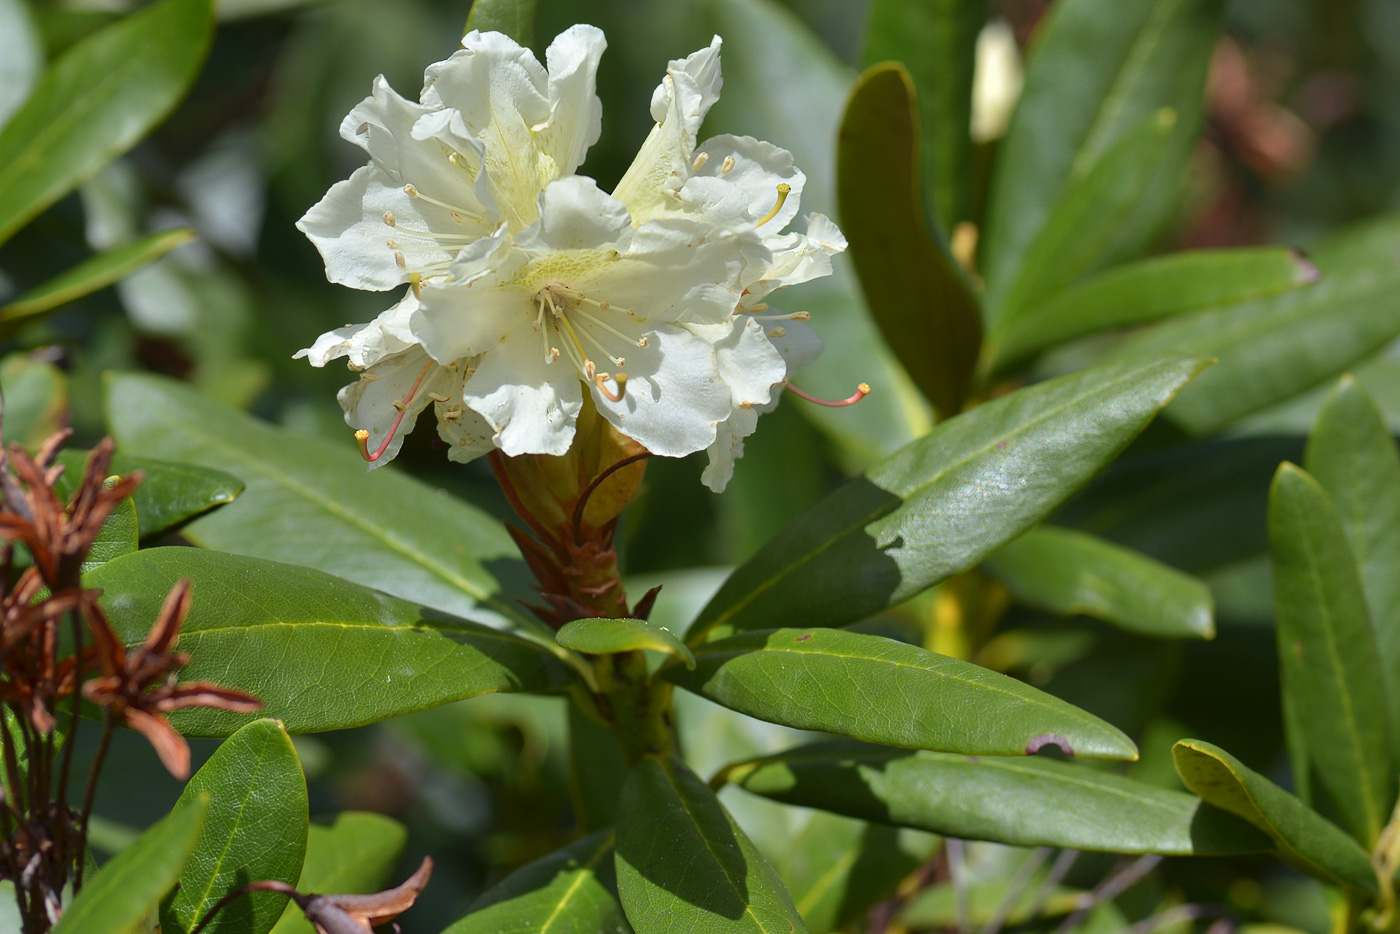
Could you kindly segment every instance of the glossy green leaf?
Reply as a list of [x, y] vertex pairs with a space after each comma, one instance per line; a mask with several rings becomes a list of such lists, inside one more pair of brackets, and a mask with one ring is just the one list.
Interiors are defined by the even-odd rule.
[[1203, 804], [1197, 797], [1079, 765], [1037, 757], [983, 758], [877, 748], [839, 741], [815, 744], [728, 768], [729, 780], [753, 793], [795, 805], [819, 808], [866, 820], [911, 827], [965, 839], [990, 841], [1016, 846], [1046, 846], [1115, 852], [1190, 855], [1250, 852], [1269, 849], [1269, 840], [1235, 817]]
[[1071, 177], [1032, 245], [1025, 254], [1015, 280], [1000, 296], [1001, 306], [995, 318], [998, 326], [1007, 326], [1028, 313], [1028, 309], [1063, 290], [1083, 276], [1102, 266], [1106, 257], [1121, 246], [1124, 227], [1141, 208], [1144, 196], [1174, 152], [1169, 144], [1179, 118], [1174, 109], [1164, 108], [1147, 116], [1117, 140], [1083, 173]]
[[[976, 665], [883, 637], [834, 629], [816, 628], [748, 632], [698, 646], [694, 672], [673, 665], [663, 670], [667, 680], [742, 713], [795, 728], [830, 732], [887, 745], [985, 755], [1029, 755], [1048, 743], [1085, 758], [1135, 759], [1136, 747], [1122, 732], [1091, 715], [1023, 683]], [[977, 712], [975, 716], [949, 716], [953, 710]]]
[[584, 829], [590, 831], [612, 826], [616, 823], [616, 811], [619, 787], [616, 776], [624, 774], [628, 767], [625, 755], [615, 733], [609, 728], [590, 719], [579, 710], [576, 704], [570, 703], [568, 712], [569, 746], [569, 779], [571, 795], [578, 820]]
[[108, 251], [95, 255], [0, 307], [0, 339], [11, 336], [24, 324], [55, 308], [106, 287], [195, 238], [195, 232], [189, 228], [175, 228], [155, 233]]
[[1122, 265], [1093, 276], [1004, 322], [1000, 333], [993, 338], [992, 370], [1001, 370], [1033, 354], [1069, 340], [1106, 329], [1141, 324], [1215, 307], [1225, 307], [1265, 298], [1315, 283], [1320, 276], [1315, 266], [1298, 251], [1280, 246], [1235, 249], [1184, 251]]
[[631, 769], [621, 793], [616, 844], [616, 869], [620, 900], [633, 927], [642, 931], [682, 930], [752, 934], [807, 934], [802, 921], [775, 870], [762, 856], [704, 782], [678, 762], [648, 757]]
[[29, 95], [42, 70], [44, 55], [43, 43], [26, 0], [0, 0], [0, 128]]
[[[138, 470], [144, 474], [144, 479], [131, 496], [135, 508], [136, 526], [141, 536], [147, 537], [169, 529], [192, 517], [234, 500], [244, 487], [240, 480], [221, 471], [190, 465], [148, 458], [134, 458], [115, 453], [109, 469], [113, 476], [124, 476]], [[70, 484], [83, 475], [89, 451], [66, 449], [60, 452], [58, 460], [67, 468], [62, 482]]]
[[[1099, 0], [1059, 0], [1041, 25], [1027, 62], [1024, 90], [998, 153], [992, 181], [982, 247], [982, 271], [987, 287], [986, 305], [996, 331], [997, 319], [1035, 251], [1048, 249], [1039, 242], [1073, 186], [1095, 170], [1120, 141], [1165, 107], [1176, 113], [1175, 125], [1157, 155], [1153, 179], [1131, 214], [1120, 219], [1115, 241], [1096, 243], [1097, 261], [1128, 258], [1140, 249], [1173, 210], [1182, 174], [1202, 120], [1204, 84], [1210, 56], [1221, 26], [1221, 0], [1134, 0], [1116, 4], [1108, 16]], [[1042, 297], [1032, 292], [1022, 300]]]
[[1241, 304], [1230, 304], [1167, 320], [1122, 343], [1111, 355], [1116, 360], [1167, 350], [1215, 356], [1220, 362], [1178, 398], [1168, 417], [1197, 436], [1213, 432], [1240, 418], [1295, 395], [1334, 376], [1400, 334], [1400, 270], [1393, 258], [1400, 250], [1400, 214], [1392, 214], [1334, 235], [1321, 243], [1310, 254], [1322, 277], [1316, 285]]
[[977, 563], [1042, 519], [1113, 459], [1205, 363], [1196, 359], [1174, 356], [1134, 360], [1051, 380], [992, 401], [945, 422], [924, 437], [841, 488], [785, 528], [773, 542], [732, 574], [701, 614], [686, 641], [693, 645], [704, 634], [765, 627], [791, 619], [812, 626], [842, 625], [869, 616]]
[[198, 842], [210, 805], [208, 797], [199, 797], [182, 804], [114, 858], [86, 882], [81, 892], [66, 909], [60, 921], [53, 929], [54, 934], [135, 934], [136, 928], [175, 884], [183, 866]]
[[1330, 881], [1344, 883], [1374, 892], [1376, 888], [1376, 878], [1368, 854], [1343, 831], [1263, 776], [1246, 767], [1224, 750], [1201, 740], [1184, 740], [1174, 745], [1173, 756], [1177, 770], [1186, 786], [1208, 803], [1244, 818], [1267, 834], [1285, 859], [1312, 875]]
[[1283, 689], [1294, 698], [1306, 748], [1323, 788], [1330, 794], [1351, 833], [1368, 848], [1376, 839], [1395, 801], [1396, 781], [1389, 746], [1388, 704], [1379, 659], [1357, 563], [1335, 507], [1313, 477], [1287, 462], [1279, 468], [1270, 492], [1269, 531], [1274, 574], [1275, 614]]
[[1400, 454], [1377, 406], [1363, 387], [1350, 377], [1344, 377], [1323, 404], [1306, 449], [1304, 464], [1336, 508], [1359, 568], [1388, 702], [1387, 706], [1392, 734], [1392, 754], [1400, 757]]
[[534, 934], [630, 934], [631, 929], [616, 896], [613, 831], [603, 829], [512, 873], [472, 902], [465, 917], [446, 929], [442, 934], [499, 934], [503, 932], [528, 931]]
[[799, 834], [775, 857], [775, 865], [810, 933], [827, 934], [861, 917], [880, 901], [894, 893], [900, 882], [930, 858], [936, 838], [891, 827], [856, 821], [825, 812], [814, 812]]
[[[376, 813], [351, 811], [338, 813], [330, 825], [310, 824], [306, 844], [305, 858], [296, 887], [301, 892], [348, 894], [364, 894], [379, 891], [384, 887], [407, 838], [407, 832], [403, 825], [388, 817]], [[271, 934], [316, 934], [300, 909], [289, 903], [280, 918], [271, 930]]]
[[1084, 614], [1143, 635], [1171, 638], [1212, 638], [1215, 630], [1210, 590], [1200, 580], [1141, 554], [1080, 531], [1042, 525], [1004, 547], [985, 564], [989, 572], [1007, 585], [1019, 602], [1029, 607], [1062, 615]]
[[867, 18], [863, 59], [865, 66], [887, 61], [901, 61], [911, 74], [917, 92], [918, 120], [921, 129], [922, 173], [938, 223], [945, 235], [970, 215], [972, 206], [973, 148], [969, 132], [976, 42], [987, 13], [984, 0], [872, 0]]
[[919, 130], [912, 78], [898, 62], [874, 66], [860, 76], [848, 99], [838, 136], [838, 192], [842, 225], [871, 313], [889, 345], [921, 391], [944, 417], [957, 413], [966, 398], [981, 342], [980, 311], [961, 271], [947, 250], [935, 242], [928, 231], [919, 181]]
[[572, 621], [561, 627], [556, 636], [557, 641], [561, 646], [586, 654], [597, 655], [642, 650], [650, 650], [665, 653], [681, 659], [688, 668], [694, 668], [695, 661], [690, 649], [666, 628], [652, 624], [645, 620], [628, 618], [592, 618]]
[[27, 100], [0, 132], [0, 243], [36, 215], [138, 141], [171, 111], [192, 83], [207, 50], [212, 28], [211, 0], [162, 0], [80, 41], [48, 69]]
[[534, 44], [534, 40], [537, 0], [472, 0], [466, 24], [465, 31], [480, 30], [502, 32], [527, 49]]
[[[353, 727], [475, 695], [500, 691], [552, 691], [569, 682], [569, 671], [544, 645], [437, 612], [307, 568], [191, 548], [153, 548], [110, 563], [85, 578], [85, 585], [104, 588], [104, 604], [116, 630], [128, 644], [143, 639], [169, 588], [183, 576], [192, 579], [192, 605], [178, 646], [193, 658], [180, 677], [187, 680], [205, 679], [250, 692], [264, 701], [264, 714], [281, 719], [292, 733]], [[181, 731], [192, 735], [227, 735], [247, 721], [246, 716], [195, 707], [173, 717]]]
[[81, 573], [86, 574], [111, 561], [136, 552], [139, 546], [138, 516], [132, 497], [127, 497], [118, 504], [104, 522], [86, 558], [81, 566]]
[[213, 401], [172, 380], [149, 376], [117, 375], [108, 382], [108, 422], [124, 453], [190, 463], [231, 473], [247, 485], [238, 501], [188, 525], [184, 537], [204, 547], [312, 567], [454, 615], [523, 621], [519, 606], [502, 596], [498, 574], [524, 575], [518, 552], [499, 522], [473, 507], [386, 467], [369, 474], [348, 433], [343, 445], [280, 429]]
[[[781, 142], [807, 176], [800, 213], [816, 211], [832, 216], [836, 207], [835, 140], [843, 101], [855, 76], [811, 29], [777, 0], [700, 0], [694, 5], [706, 38], [712, 32], [723, 37], [724, 90], [706, 121], [706, 133], [732, 133]], [[809, 282], [774, 297], [785, 311], [810, 310], [814, 327], [830, 348], [839, 348], [793, 378], [805, 390], [827, 398], [845, 398], [863, 381], [875, 390], [854, 412], [804, 404], [801, 412], [863, 464], [873, 462], [926, 432], [932, 423], [929, 407], [881, 338], [846, 262], [838, 257], [833, 275]]]
[[[198, 842], [180, 875], [178, 890], [160, 907], [161, 931], [182, 934], [192, 929], [225, 894], [252, 880], [274, 879], [295, 886], [301, 874], [307, 845], [308, 817], [307, 789], [299, 758], [282, 724], [266, 718], [249, 724], [231, 735], [190, 780], [181, 796], [180, 804], [208, 797], [210, 809]], [[285, 911], [287, 897], [272, 893], [256, 893], [225, 906], [205, 930], [212, 934], [266, 934]]]
[[3, 439], [5, 443], [18, 443], [32, 451], [53, 433], [67, 426], [69, 400], [68, 383], [65, 374], [53, 363], [14, 353], [0, 361], [0, 388], [3, 392]]

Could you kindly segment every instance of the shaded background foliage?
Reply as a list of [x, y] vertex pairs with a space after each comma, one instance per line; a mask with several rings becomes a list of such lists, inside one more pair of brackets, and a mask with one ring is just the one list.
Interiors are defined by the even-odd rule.
[[[14, 409], [19, 378], [62, 390], [69, 410], [35, 409], [33, 433], [68, 416], [84, 442], [103, 433], [102, 371], [144, 370], [188, 380], [208, 394], [299, 432], [354, 445], [333, 398], [344, 372], [309, 368], [289, 355], [327, 329], [374, 315], [385, 297], [333, 287], [294, 221], [361, 158], [335, 131], [378, 72], [411, 96], [426, 65], [456, 48], [467, 5], [446, 0], [324, 0], [318, 3], [225, 1], [210, 57], [192, 93], [150, 138], [0, 248], [0, 301], [25, 292], [99, 248], [183, 222], [201, 237], [122, 286], [81, 299], [24, 332], [5, 385]], [[1160, 423], [1087, 495], [1065, 507], [1059, 519], [1203, 576], [1217, 600], [1218, 638], [1209, 643], [1150, 642], [1081, 617], [1057, 618], [1018, 607], [974, 660], [1019, 675], [1145, 739], [1134, 774], [1171, 783], [1170, 743], [1184, 733], [1205, 736], [1272, 776], [1284, 775], [1265, 520], [1268, 480], [1280, 459], [1299, 460], [1320, 392], [1253, 414], [1185, 454], [1174, 426]], [[1205, 134], [1191, 155], [1188, 195], [1155, 249], [1279, 243], [1308, 247], [1332, 230], [1400, 204], [1400, 8], [1389, 0], [1231, 0], [1210, 75]], [[440, 878], [405, 921], [413, 929], [440, 930], [491, 880], [567, 842], [571, 823], [561, 699], [490, 695], [361, 729], [296, 738], [309, 777], [312, 814], [355, 808], [393, 814], [410, 827], [403, 869], [433, 852]], [[728, 84], [706, 130], [751, 132], [795, 149], [803, 166], [831, 192], [830, 128], [811, 125], [807, 85], [785, 56], [843, 89], [862, 61], [867, 4], [850, 0], [598, 0], [587, 5], [540, 0], [536, 48], [580, 18], [604, 28], [611, 45], [598, 74], [605, 132], [582, 169], [610, 189], [651, 125], [646, 102], [667, 61], [724, 35]], [[722, 578], [722, 569], [743, 560], [845, 477], [929, 427], [929, 412], [896, 386], [877, 387], [856, 428], [786, 403], [750, 441], [728, 493], [716, 498], [699, 484], [700, 461], [656, 461], [621, 533], [624, 566], [644, 584], [667, 583], [661, 612], [688, 619]], [[1310, 929], [1326, 929], [1317, 887], [1272, 867], [1248, 876], [1204, 860], [1175, 862], [1127, 898], [1150, 902], [1173, 888]], [[107, 820], [93, 841], [111, 850], [165, 813], [181, 791], [175, 781], [152, 776], [145, 749], [121, 736], [96, 811]], [[485, 465], [450, 466], [431, 431], [410, 435], [397, 466], [503, 517], [508, 511]], [[694, 699], [688, 748], [701, 768], [770, 750], [785, 730], [712, 713]], [[938, 594], [923, 595], [862, 625], [953, 654], [966, 654], [966, 634], [939, 628]], [[34, 5], [48, 57], [116, 17], [115, 5], [54, 2]], [[1389, 348], [1356, 368], [1394, 429], [1400, 428], [1400, 362]], [[759, 847], [784, 841], [804, 818], [726, 791]], [[1049, 5], [1045, 0], [992, 0], [1024, 47]], [[1041, 375], [1072, 370], [1103, 344], [1066, 349], [1037, 365]], [[972, 865], [994, 879], [1020, 856], [987, 846]], [[941, 918], [936, 886], [909, 904], [907, 923]], [[741, 67], [753, 48], [773, 57], [771, 75]], [[1077, 872], [1092, 882], [1112, 860], [1089, 856]], [[834, 305], [813, 319], [819, 333], [840, 315]], [[835, 210], [817, 187], [804, 209]], [[842, 373], [810, 378], [845, 386]]]

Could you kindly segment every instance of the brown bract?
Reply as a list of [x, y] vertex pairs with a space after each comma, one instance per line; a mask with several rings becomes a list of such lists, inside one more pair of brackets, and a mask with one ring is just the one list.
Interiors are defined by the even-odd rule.
[[190, 755], [187, 743], [171, 726], [163, 714], [187, 707], [210, 707], [244, 714], [261, 709], [262, 703], [250, 694], [206, 682], [177, 683], [175, 672], [189, 662], [187, 655], [173, 650], [190, 604], [190, 580], [182, 579], [171, 589], [144, 643], [130, 652], [122, 645], [100, 607], [94, 602], [83, 606], [95, 642], [99, 675], [83, 684], [83, 694], [91, 703], [108, 708], [117, 720], [146, 736], [169, 772], [180, 780], [189, 777]]

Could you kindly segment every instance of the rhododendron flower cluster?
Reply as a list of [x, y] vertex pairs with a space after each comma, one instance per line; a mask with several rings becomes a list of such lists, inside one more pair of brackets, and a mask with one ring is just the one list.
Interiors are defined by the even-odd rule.
[[719, 41], [673, 63], [650, 101], [655, 126], [612, 194], [576, 172], [602, 127], [594, 74], [606, 41], [599, 29], [579, 24], [554, 39], [542, 67], [531, 53], [500, 33], [469, 33], [461, 51], [427, 69], [419, 103], [398, 96], [382, 78], [342, 123], [341, 134], [369, 154], [369, 163], [335, 186], [298, 223], [322, 253], [330, 280], [362, 290], [406, 289], [401, 299], [371, 322], [327, 332], [301, 353], [316, 367], [343, 356], [360, 377], [338, 396], [372, 466], [394, 457], [417, 416], [431, 403], [451, 459], [465, 462], [497, 448], [506, 455], [566, 453], [586, 394], [611, 425], [655, 455], [679, 456], [708, 449], [707, 485], [722, 490], [760, 412], [772, 407], [790, 372], [814, 358], [822, 347], [801, 312], [783, 315], [767, 307], [773, 291], [831, 273], [831, 257], [846, 246], [838, 227], [819, 213], [807, 216], [805, 233], [783, 232], [797, 214], [805, 178], [782, 148], [747, 137], [716, 136], [697, 146], [697, 130], [720, 91]]

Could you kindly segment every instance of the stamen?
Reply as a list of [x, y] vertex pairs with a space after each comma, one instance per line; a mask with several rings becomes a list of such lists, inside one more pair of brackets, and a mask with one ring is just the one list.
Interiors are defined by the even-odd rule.
[[752, 315], [754, 320], [763, 321], [780, 321], [784, 320], [807, 321], [811, 318], [810, 312], [804, 311], [781, 314], [770, 314], [762, 315], [758, 314]]
[[368, 441], [370, 434], [367, 430], [362, 429], [355, 431], [355, 437], [358, 442], [362, 456], [366, 461], [372, 463], [382, 457], [397, 432], [406, 413], [407, 407], [412, 401], [429, 370], [434, 364], [433, 360], [429, 359], [413, 384], [407, 396], [402, 400], [396, 400], [393, 404], [398, 413], [383, 441], [375, 452], [371, 454], [368, 449]]
[[614, 403], [618, 403], [623, 399], [628, 378], [626, 372], [619, 372], [614, 379], [617, 386], [616, 394], [609, 390], [605, 383], [609, 374], [598, 374], [593, 378], [594, 383], [605, 398]]
[[453, 213], [455, 220], [458, 213], [484, 222], [485, 218], [481, 215], [454, 205], [444, 202], [423, 194], [411, 183], [403, 185], [403, 190], [410, 198], [419, 199]]
[[646, 337], [638, 339], [631, 337], [612, 326], [595, 314], [581, 308], [574, 308], [578, 313], [592, 324], [602, 329], [616, 337], [630, 344], [634, 343], [639, 347], [643, 348], [647, 346]]
[[771, 338], [780, 338], [784, 337], [786, 333], [786, 329], [780, 326], [769, 329], [766, 333]]
[[396, 251], [394, 254], [396, 265], [401, 269], [406, 270], [406, 260], [404, 254]]
[[811, 395], [799, 389], [789, 381], [784, 381], [786, 388], [802, 399], [817, 404], [829, 407], [844, 407], [852, 405], [858, 402], [871, 392], [871, 388], [868, 383], [861, 382], [853, 395], [843, 400], [836, 401], [826, 400]]
[[735, 164], [735, 159], [733, 155], [727, 155], [721, 165], [720, 174], [726, 174], [734, 168]]
[[707, 163], [709, 156], [708, 152], [702, 152], [697, 154], [693, 161], [693, 170], [698, 171]]
[[760, 302], [752, 306], [748, 310], [753, 313], [761, 313], [767, 311], [769, 308], [769, 304]]
[[400, 244], [394, 239], [391, 238], [386, 240], [386, 245], [392, 250], [396, 250], [396, 251], [400, 249]]
[[396, 219], [392, 212], [386, 210], [383, 215], [383, 219], [386, 225], [392, 227], [396, 227]]
[[760, 227], [767, 223], [778, 215], [791, 191], [791, 187], [786, 183], [779, 183], [776, 188], [778, 197], [774, 206], [763, 218], [756, 222], [755, 226]]

